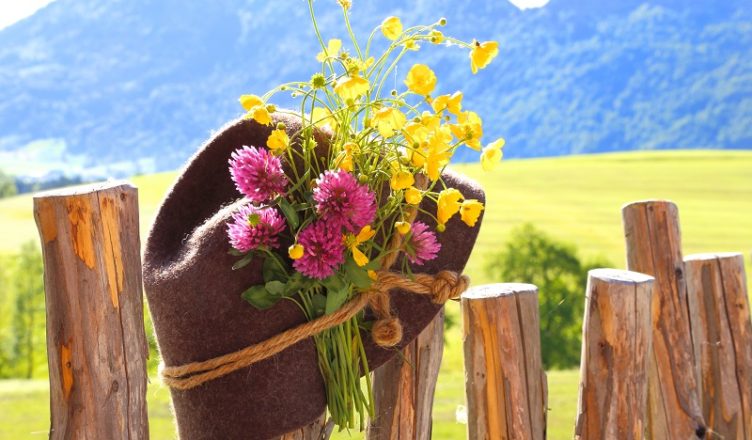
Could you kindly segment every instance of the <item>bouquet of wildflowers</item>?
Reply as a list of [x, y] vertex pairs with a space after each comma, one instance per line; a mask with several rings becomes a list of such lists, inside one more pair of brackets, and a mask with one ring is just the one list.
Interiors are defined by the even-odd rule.
[[[502, 159], [503, 138], [481, 148], [482, 122], [478, 114], [463, 109], [461, 92], [438, 94], [436, 76], [428, 65], [414, 63], [404, 79], [405, 89], [385, 91], [385, 83], [402, 59], [425, 43], [468, 49], [472, 73], [488, 65], [498, 52], [497, 42], [462, 42], [441, 33], [446, 20], [405, 28], [398, 17], [387, 17], [362, 46], [355, 37], [348, 21], [350, 1], [340, 0], [350, 41], [346, 47], [339, 39], [324, 40], [317, 27], [312, 2], [308, 0], [312, 20], [322, 50], [316, 57], [322, 68], [307, 81], [282, 84], [262, 96], [244, 95], [239, 99], [248, 117], [263, 125], [273, 125], [271, 113], [278, 111], [270, 102], [276, 93], [290, 93], [301, 101], [297, 114], [302, 120], [301, 128], [290, 137], [283, 123], [273, 127], [265, 145], [247, 145], [231, 154], [230, 175], [247, 203], [237, 210], [228, 226], [229, 242], [239, 259], [234, 268], [240, 268], [259, 256], [263, 258], [264, 285], [249, 286], [242, 296], [253, 306], [263, 310], [284, 299], [295, 301], [310, 320], [333, 313], [360, 292], [370, 288], [381, 270], [394, 270], [411, 277], [410, 266], [417, 267], [435, 258], [441, 247], [436, 234], [444, 231], [447, 221], [455, 215], [472, 228], [484, 207], [479, 201], [465, 198], [457, 189], [446, 186], [440, 177], [457, 149], [463, 146], [479, 151], [483, 168], [489, 170]], [[369, 373], [361, 333], [372, 330], [362, 313], [314, 337], [332, 419], [342, 428], [354, 428], [357, 415], [362, 426], [366, 414], [372, 413], [371, 389], [360, 387], [361, 372]], [[428, 213], [435, 221], [434, 225], [413, 221], [424, 197], [436, 201], [437, 211]], [[388, 46], [382, 53], [372, 54], [372, 42], [386, 38], [377, 44]], [[401, 267], [390, 267], [398, 255], [404, 255]], [[280, 249], [282, 242], [292, 243], [285, 252]], [[397, 345], [398, 339], [382, 345]]]

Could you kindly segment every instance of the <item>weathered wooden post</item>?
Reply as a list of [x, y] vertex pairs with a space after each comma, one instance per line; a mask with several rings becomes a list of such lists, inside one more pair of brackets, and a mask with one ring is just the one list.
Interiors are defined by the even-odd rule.
[[442, 310], [414, 341], [403, 350], [401, 355], [396, 356], [373, 372], [373, 387], [375, 406], [375, 417], [369, 421], [366, 438], [370, 440], [431, 440], [433, 399], [443, 352], [443, 339], [444, 311]]
[[589, 272], [583, 328], [580, 389], [575, 432], [575, 438], [583, 440], [628, 439], [644, 439], [647, 420], [647, 394], [648, 362], [651, 352], [652, 325], [651, 318], [651, 301], [654, 277], [634, 272], [609, 269], [596, 269]]
[[643, 201], [629, 204], [622, 208], [626, 242], [628, 270], [655, 276], [654, 291], [652, 301], [653, 349], [648, 381], [648, 399], [649, 423], [647, 437], [655, 439], [674, 439], [705, 438], [706, 426], [699, 403], [698, 372], [696, 368], [690, 326], [690, 315], [681, 249], [681, 241], [677, 206], [670, 201]]
[[704, 418], [713, 437], [729, 439], [752, 439], [752, 326], [746, 286], [743, 256], [737, 253], [692, 254], [685, 259], [689, 301], [698, 312], [692, 316], [692, 328], [696, 354], [701, 371], [701, 401]]
[[542, 365], [540, 345], [540, 331], [537, 289], [533, 284], [509, 284], [481, 285], [462, 294], [461, 301], [463, 316], [463, 336], [467, 402], [468, 406], [468, 436], [469, 440], [484, 439], [490, 440], [518, 438], [541, 440], [545, 438], [546, 426], [546, 380]]
[[326, 412], [314, 422], [297, 430], [285, 434], [277, 438], [277, 440], [327, 440], [329, 439], [334, 427], [333, 423], [330, 418], [328, 423]]
[[50, 439], [148, 439], [148, 425], [145, 396], [147, 379], [146, 373], [147, 345], [144, 333], [137, 190], [128, 184], [107, 183], [42, 193], [34, 197], [34, 213], [43, 247], [51, 408]]

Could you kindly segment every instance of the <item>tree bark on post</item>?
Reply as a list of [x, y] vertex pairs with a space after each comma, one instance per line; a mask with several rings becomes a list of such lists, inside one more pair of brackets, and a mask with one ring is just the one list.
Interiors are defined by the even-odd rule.
[[575, 432], [575, 438], [581, 440], [631, 439], [640, 440], [644, 438], [647, 424], [647, 395], [648, 361], [651, 354], [652, 325], [651, 318], [651, 301], [654, 277], [635, 272], [607, 269], [596, 269], [589, 272], [583, 328], [580, 389]]
[[468, 414], [467, 432], [470, 440], [524, 439], [543, 440], [546, 434], [546, 378], [542, 367], [537, 289], [534, 285], [509, 283], [480, 286], [469, 290], [462, 295], [461, 301], [463, 316], [463, 336]]
[[366, 438], [370, 440], [431, 440], [433, 399], [443, 352], [443, 344], [444, 310], [442, 310], [414, 341], [402, 350], [401, 355], [396, 356], [373, 372], [373, 389], [375, 404], [375, 417], [368, 422]]
[[737, 253], [719, 253], [715, 254], [698, 254], [689, 256], [685, 259], [689, 300], [698, 313], [692, 317], [692, 328], [696, 354], [701, 371], [701, 402], [704, 416], [713, 437], [731, 439], [752, 439], [752, 326], [746, 286], [743, 257]]
[[50, 439], [148, 439], [148, 423], [145, 398], [147, 378], [146, 365], [148, 350], [144, 331], [137, 190], [128, 184], [107, 183], [42, 193], [34, 197], [34, 213], [43, 248], [51, 409]]
[[659, 439], [676, 439], [705, 438], [706, 427], [699, 402], [699, 371], [696, 367], [690, 324], [690, 317], [693, 313], [689, 308], [681, 249], [681, 241], [677, 206], [670, 201], [642, 201], [626, 205], [622, 210], [627, 252], [627, 265], [629, 270], [655, 276], [652, 304], [653, 347], [648, 380], [648, 438]]

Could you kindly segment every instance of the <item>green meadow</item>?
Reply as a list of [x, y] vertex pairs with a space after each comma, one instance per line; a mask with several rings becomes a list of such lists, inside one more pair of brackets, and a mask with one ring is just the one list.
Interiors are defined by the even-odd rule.
[[[752, 245], [752, 151], [671, 151], [667, 152], [646, 152], [505, 161], [494, 173], [483, 173], [477, 164], [460, 165], [455, 168], [480, 183], [486, 191], [487, 209], [478, 242], [466, 270], [476, 284], [492, 282], [525, 280], [492, 280], [484, 274], [484, 265], [489, 256], [504, 243], [511, 229], [526, 222], [531, 222], [555, 238], [575, 244], [584, 258], [605, 257], [617, 268], [624, 267], [625, 261], [620, 209], [627, 202], [648, 199], [670, 199], [679, 205], [684, 253], [735, 251], [744, 253], [749, 274]], [[49, 422], [48, 395], [46, 380], [22, 381], [0, 381], [0, 439], [44, 437]], [[457, 407], [464, 404], [464, 384], [460, 328], [456, 324], [446, 335], [447, 342], [434, 405], [434, 438], [447, 439], [464, 438], [464, 426], [456, 422]], [[578, 377], [577, 370], [549, 371], [548, 434], [551, 439], [571, 438], [576, 408]], [[0, 200], [0, 253], [14, 253], [24, 241], [37, 239], [30, 195]], [[143, 242], [159, 202], [174, 178], [174, 172], [132, 178], [139, 191]], [[148, 392], [152, 439], [173, 438], [174, 432], [169, 407], [169, 392], [153, 380]], [[447, 313], [459, 323], [457, 304], [449, 304]], [[345, 433], [334, 438], [349, 438]]]

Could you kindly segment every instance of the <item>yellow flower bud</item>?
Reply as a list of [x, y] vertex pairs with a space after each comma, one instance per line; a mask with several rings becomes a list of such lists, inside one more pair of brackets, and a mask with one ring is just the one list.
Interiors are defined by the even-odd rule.
[[399, 222], [395, 222], [395, 227], [400, 234], [403, 235], [407, 234], [410, 231], [411, 227], [410, 223], [402, 221], [397, 221]]
[[370, 279], [374, 281], [376, 281], [378, 278], [378, 274], [373, 270], [368, 270], [367, 273]]
[[288, 254], [291, 259], [296, 260], [302, 258], [304, 253], [304, 248], [302, 245], [298, 244], [292, 244], [288, 249]]

